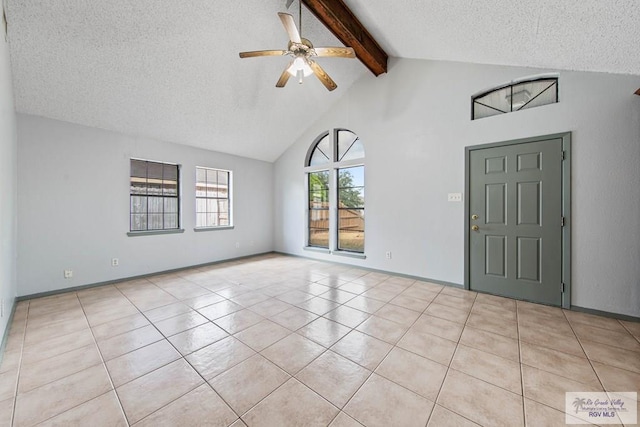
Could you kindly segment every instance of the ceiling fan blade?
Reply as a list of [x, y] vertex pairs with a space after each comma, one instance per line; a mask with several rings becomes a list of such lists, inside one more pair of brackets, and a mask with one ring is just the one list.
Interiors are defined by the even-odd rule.
[[239, 54], [240, 58], [260, 57], [263, 56], [279, 56], [286, 55], [288, 51], [280, 50], [262, 50], [260, 51], [256, 51], [240, 52]]
[[353, 48], [347, 47], [318, 47], [314, 48], [317, 57], [337, 57], [354, 58], [356, 57], [355, 52]]
[[292, 15], [285, 13], [279, 12], [278, 14], [286, 31], [289, 36], [290, 40], [295, 43], [302, 43], [301, 38]]
[[311, 68], [316, 76], [321, 82], [329, 91], [334, 91], [337, 87], [337, 85], [331, 78], [324, 70], [320, 65], [313, 61], [309, 60], [308, 59], [308, 63]]
[[291, 61], [284, 70], [275, 86], [282, 89], [286, 84], [291, 76], [288, 70], [291, 66], [293, 63], [293, 61]]

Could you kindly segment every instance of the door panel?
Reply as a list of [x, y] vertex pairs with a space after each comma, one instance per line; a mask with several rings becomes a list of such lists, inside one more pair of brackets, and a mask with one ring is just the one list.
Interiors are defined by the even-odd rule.
[[469, 232], [469, 281], [471, 289], [516, 298], [560, 306], [562, 299], [562, 138], [554, 138], [538, 141], [471, 150], [469, 160], [469, 207], [471, 216], [468, 220]]

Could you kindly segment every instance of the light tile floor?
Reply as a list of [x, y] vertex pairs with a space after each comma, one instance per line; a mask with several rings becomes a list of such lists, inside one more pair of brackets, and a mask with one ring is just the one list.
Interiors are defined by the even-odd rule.
[[17, 307], [0, 371], [0, 425], [127, 426], [351, 426], [565, 426], [564, 391], [640, 391], [640, 324], [537, 305], [350, 267], [279, 255], [268, 255], [20, 302]]

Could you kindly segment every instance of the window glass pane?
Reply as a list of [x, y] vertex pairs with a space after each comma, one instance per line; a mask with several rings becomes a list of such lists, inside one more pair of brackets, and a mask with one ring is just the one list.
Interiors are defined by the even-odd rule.
[[163, 180], [163, 193], [164, 195], [173, 196], [177, 196], [177, 181], [173, 181]]
[[216, 202], [218, 202], [218, 212], [224, 213], [228, 212], [228, 200], [222, 199], [220, 199]]
[[329, 244], [329, 229], [309, 229], [309, 245], [311, 246], [328, 248]]
[[197, 213], [196, 216], [196, 226], [199, 227], [205, 227], [207, 226], [206, 221], [206, 213]]
[[309, 166], [321, 165], [322, 164], [329, 163], [331, 158], [331, 147], [329, 135], [327, 134], [319, 141], [314, 150], [312, 154], [309, 162]]
[[338, 238], [338, 249], [343, 250], [364, 253], [364, 232], [359, 231], [345, 230], [340, 230]]
[[314, 172], [309, 174], [309, 189], [313, 191], [328, 189], [329, 181], [329, 171], [322, 171], [320, 172]]
[[133, 231], [137, 231], [146, 230], [147, 228], [147, 218], [146, 214], [132, 214], [131, 217], [130, 229]]
[[508, 87], [499, 89], [491, 92], [481, 97], [475, 99], [476, 102], [485, 105], [503, 113], [510, 112], [511, 110], [511, 105], [510, 98], [511, 90], [510, 86]]
[[131, 196], [130, 199], [131, 204], [130, 209], [131, 213], [146, 213], [147, 211], [147, 197], [143, 196]]
[[176, 213], [165, 213], [164, 216], [164, 229], [171, 229], [178, 228], [178, 214]]
[[162, 195], [163, 190], [162, 187], [162, 180], [160, 179], [148, 179], [147, 187], [148, 193], [148, 194], [153, 195]]
[[338, 249], [359, 252], [364, 252], [364, 209], [339, 209], [338, 220]]
[[364, 157], [364, 148], [362, 143], [354, 133], [347, 130], [340, 130], [337, 132], [338, 152], [338, 161], [350, 160]]
[[[557, 102], [557, 92], [556, 81], [543, 80], [531, 88], [532, 94], [531, 98], [518, 109], [525, 109], [532, 108]], [[514, 105], [514, 110], [516, 109]]]
[[148, 200], [148, 212], [151, 213], [162, 213], [163, 211], [163, 204], [164, 198], [160, 197], [149, 197]]
[[224, 186], [228, 185], [228, 178], [229, 172], [223, 171], [218, 171], [217, 175], [218, 177], [218, 181], [219, 185]]
[[147, 194], [147, 182], [146, 178], [136, 177], [131, 177], [130, 180], [130, 193], [133, 194]]
[[492, 108], [488, 107], [476, 102], [474, 102], [474, 119], [484, 118], [501, 114], [505, 113]]
[[357, 166], [338, 170], [338, 188], [360, 187], [364, 187], [364, 166]]
[[196, 168], [196, 197], [202, 197], [206, 196], [206, 170], [202, 168]]
[[207, 212], [218, 212], [218, 207], [217, 200], [215, 199], [208, 199], [207, 202]]
[[137, 177], [146, 178], [147, 176], [147, 163], [146, 161], [138, 160], [131, 159], [130, 164], [130, 170], [131, 168], [130, 176], [133, 177]]
[[148, 229], [150, 230], [154, 230], [163, 229], [163, 214], [159, 213], [161, 214], [149, 214], [148, 217]]
[[167, 213], [177, 213], [178, 211], [178, 202], [177, 198], [171, 198], [167, 197], [165, 198], [164, 199], [164, 212]]
[[358, 167], [347, 168], [338, 170], [338, 190], [339, 204], [338, 208], [345, 208], [343, 207], [355, 208], [364, 207], [364, 166], [356, 166]]
[[201, 212], [206, 212], [207, 200], [203, 198], [197, 198], [196, 201], [196, 212], [200, 213]]
[[329, 209], [325, 210], [311, 210], [309, 213], [310, 218], [309, 219], [309, 228], [318, 228], [329, 229]]
[[218, 217], [217, 213], [213, 213], [211, 212], [206, 214], [206, 218], [207, 226], [218, 226], [218, 220], [217, 222]]
[[164, 180], [173, 181], [177, 181], [178, 177], [178, 166], [176, 165], [163, 164], [163, 178]]
[[147, 162], [148, 178], [152, 179], [156, 179], [161, 181], [163, 178], [163, 164], [159, 163], [151, 162]]
[[365, 200], [364, 199], [364, 187], [355, 187], [353, 188], [345, 188], [339, 189], [339, 199], [340, 203], [339, 208], [360, 208], [364, 207]]

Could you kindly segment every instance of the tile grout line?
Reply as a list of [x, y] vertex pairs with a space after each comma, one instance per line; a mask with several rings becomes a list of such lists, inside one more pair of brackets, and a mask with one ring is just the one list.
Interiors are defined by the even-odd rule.
[[[92, 328], [90, 324], [83, 304], [81, 298], [77, 297], [79, 302], [86, 319], [95, 346], [99, 356], [102, 363], [103, 368], [106, 373], [117, 401], [119, 406], [121, 415], [123, 416], [128, 426], [132, 425], [131, 424], [127, 417], [117, 392], [109, 371], [106, 365], [106, 361], [105, 361]], [[114, 288], [118, 289], [118, 292], [121, 292], [118, 288], [114, 286]]]
[[[446, 372], [438, 391], [434, 404], [434, 408], [432, 411], [432, 415], [436, 405], [438, 405], [438, 401], [441, 393], [443, 389], [448, 376], [451, 369], [451, 365], [460, 345], [460, 339], [466, 328], [467, 324], [472, 312], [473, 306], [476, 302], [477, 298], [477, 292], [476, 294], [473, 303], [469, 310], [459, 338], [453, 353], [448, 363]], [[447, 410], [463, 418], [475, 423], [475, 422], [453, 410], [444, 406], [440, 405]], [[431, 418], [431, 416], [427, 422], [427, 426]]]
[[[79, 403], [61, 412], [55, 414], [43, 420], [38, 422], [41, 423], [56, 417], [76, 408], [101, 396], [110, 392], [106, 392], [88, 400]], [[69, 376], [82, 372], [95, 366], [99, 366], [99, 364], [96, 364], [58, 379], [49, 382], [41, 385], [30, 390], [28, 392], [35, 390], [39, 388], [68, 377]], [[74, 293], [83, 312], [84, 318], [90, 330], [90, 326], [80, 299], [75, 291], [72, 293]], [[94, 337], [94, 344], [99, 355], [101, 360], [102, 365], [107, 373], [108, 373], [101, 354], [100, 353], [96, 342]], [[43, 361], [57, 356], [66, 354], [77, 349], [73, 349], [66, 352], [60, 353], [59, 355], [51, 356], [41, 360]], [[107, 375], [112, 386], [111, 378]], [[70, 333], [71, 334], [79, 331], [75, 331]], [[63, 336], [70, 334], [60, 335]], [[121, 413], [124, 415], [124, 412]], [[17, 402], [17, 395], [16, 400]], [[26, 326], [25, 329], [26, 332]]]
[[[154, 411], [146, 415], [142, 418], [135, 423], [137, 423], [143, 420], [153, 414], [164, 408], [198, 388], [205, 384], [217, 395], [228, 407], [237, 417], [237, 414], [224, 398], [214, 389], [202, 375], [186, 358], [168, 339], [156, 326], [128, 297], [127, 295], [121, 292], [136, 308], [143, 317], [150, 323], [163, 338], [161, 341], [163, 340], [168, 342], [181, 357], [175, 361], [182, 360], [190, 366], [198, 376], [200, 376], [204, 382], [204, 383], [197, 386], [167, 403]], [[131, 382], [135, 380], [158, 370], [170, 364], [176, 362], [174, 361], [163, 365], [145, 374], [130, 381]], [[121, 406], [120, 397], [114, 387], [114, 391], [117, 396]], [[129, 423], [128, 418], [125, 412], [125, 417]], [[109, 375], [110, 379], [111, 377], [110, 373]], [[240, 419], [239, 415], [237, 419]], [[165, 305], [160, 307], [167, 306]]]
[[[345, 305], [347, 300], [345, 303], [340, 304], [327, 312], [321, 315], [319, 315], [316, 313], [295, 305], [293, 306], [318, 316], [318, 318], [304, 325], [292, 332], [319, 345], [324, 348], [324, 350], [292, 375], [285, 371], [276, 364], [267, 358], [269, 362], [272, 363], [285, 372], [290, 376], [290, 378], [271, 392], [261, 399], [242, 415], [244, 416], [259, 404], [270, 396], [287, 383], [290, 379], [294, 379], [302, 385], [310, 390], [328, 403], [332, 406], [338, 409], [338, 413], [330, 420], [329, 424], [331, 424], [335, 419], [342, 412], [342, 408], [346, 407], [346, 406], [351, 399], [370, 377], [373, 373], [373, 369], [369, 376], [364, 381], [361, 385], [353, 394], [347, 401], [343, 407], [341, 408], [338, 407], [303, 382], [299, 379], [296, 376], [315, 361], [323, 355], [330, 351], [334, 352], [331, 348], [335, 343], [334, 343], [329, 347], [325, 347], [325, 346], [299, 334], [296, 332], [309, 324], [321, 318], [333, 322], [337, 323], [341, 325], [341, 323], [324, 317], [327, 314], [336, 309], [343, 306], [359, 311], [362, 311]], [[353, 328], [347, 325], [343, 325], [344, 326], [350, 328], [351, 330], [337, 341], [336, 340], [336, 344], [339, 341], [351, 332], [357, 329]], [[262, 350], [262, 351], [276, 344], [291, 335], [290, 334], [285, 337], [273, 343], [269, 346]], [[365, 322], [368, 318], [358, 324], [356, 327]], [[344, 358], [354, 363], [359, 366], [362, 366], [354, 362], [347, 358]], [[369, 313], [363, 312], [369, 315], [369, 318], [374, 315]], [[332, 288], [330, 289], [335, 289], [339, 290], [339, 287]], [[375, 287], [374, 286], [364, 291], [364, 292]], [[261, 354], [261, 352], [257, 353], [266, 358], [266, 357]], [[310, 283], [316, 283], [321, 284], [316, 281]], [[362, 296], [362, 293], [355, 295]], [[383, 279], [379, 284], [385, 281]], [[347, 282], [344, 284], [351, 283], [352, 282]], [[345, 357], [337, 353], [341, 357]], [[325, 280], [324, 278], [319, 280]], [[389, 352], [393, 349], [392, 347]], [[299, 292], [304, 292], [303, 290]], [[355, 420], [359, 423], [360, 425], [359, 421]], [[327, 286], [322, 284], [320, 285]]]
[[[435, 298], [440, 295], [444, 287], [443, 287], [436, 293], [436, 297], [430, 301], [428, 305], [420, 312], [420, 314], [412, 323], [407, 329], [395, 342], [392, 347], [385, 355], [381, 360], [370, 372], [372, 372], [368, 376], [363, 382], [354, 392], [340, 410], [347, 407], [348, 405], [354, 397], [370, 379], [378, 368], [388, 357], [391, 352], [396, 348], [405, 349], [396, 346], [415, 324], [425, 312], [432, 303]], [[398, 383], [385, 377], [380, 375], [382, 377], [396, 385], [400, 386], [404, 389], [409, 391], [426, 400], [430, 400], [414, 391], [407, 388]], [[434, 405], [431, 409], [426, 421], [427, 425], [433, 412], [436, 402], [434, 401]], [[414, 283], [400, 292], [397, 296], [401, 294], [415, 284], [415, 280]], [[382, 307], [373, 313], [372, 312], [371, 316], [375, 316], [375, 312], [379, 311]], [[369, 336], [372, 336], [361, 331], [359, 331]], [[388, 301], [385, 305], [390, 303]], [[354, 327], [352, 330], [356, 330]], [[412, 354], [416, 353], [411, 352]], [[380, 340], [384, 342], [386, 341]], [[360, 421], [356, 419], [356, 421]], [[377, 337], [372, 337], [375, 338]], [[409, 350], [404, 350], [407, 351]], [[422, 357], [424, 356], [419, 356]], [[378, 375], [380, 374], [375, 374]], [[437, 396], [436, 399], [437, 401]]]
[[20, 358], [19, 358], [14, 389], [14, 398], [12, 412], [10, 420], [10, 424], [11, 426], [15, 425], [16, 409], [17, 408], [18, 396], [19, 382], [21, 373], [23, 357], [24, 345], [26, 338], [26, 334], [29, 314], [30, 308], [30, 301], [29, 301], [26, 309], [27, 311], [24, 323], [24, 326], [22, 336], [22, 340], [20, 348]]
[[[597, 371], [593, 365], [592, 361], [584, 348], [582, 341], [580, 340], [564, 310], [562, 312], [574, 335], [586, 357], [587, 360], [603, 391], [603, 392], [607, 392], [606, 388], [602, 380], [598, 374]], [[615, 416], [619, 419], [617, 415]], [[621, 425], [624, 423], [620, 423]], [[566, 411], [565, 414], [566, 417]]]

